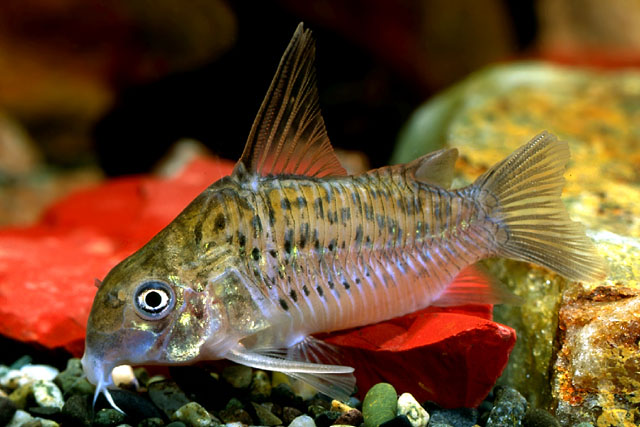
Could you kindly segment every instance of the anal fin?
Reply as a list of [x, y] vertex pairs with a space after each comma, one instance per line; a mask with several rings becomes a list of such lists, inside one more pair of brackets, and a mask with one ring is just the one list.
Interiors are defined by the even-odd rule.
[[457, 306], [471, 304], [505, 304], [518, 305], [522, 303], [522, 299], [509, 290], [499, 281], [491, 276], [485, 269], [478, 265], [474, 264], [462, 270], [454, 279], [454, 280], [447, 288], [431, 305], [441, 307]]

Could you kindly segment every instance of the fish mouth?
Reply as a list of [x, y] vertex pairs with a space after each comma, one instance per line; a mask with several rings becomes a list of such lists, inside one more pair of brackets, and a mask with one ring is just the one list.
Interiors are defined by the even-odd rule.
[[81, 361], [84, 373], [88, 381], [96, 386], [93, 401], [94, 408], [99, 395], [102, 393], [110, 405], [115, 409], [124, 414], [124, 413], [115, 403], [107, 387], [114, 385], [111, 373], [116, 364], [112, 363], [104, 363], [102, 358], [89, 351], [85, 351]]

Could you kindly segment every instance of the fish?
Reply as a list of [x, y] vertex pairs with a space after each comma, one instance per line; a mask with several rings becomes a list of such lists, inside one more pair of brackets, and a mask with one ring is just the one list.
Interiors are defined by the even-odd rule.
[[211, 184], [147, 244], [114, 267], [99, 285], [88, 319], [82, 366], [87, 379], [96, 386], [94, 402], [101, 392], [116, 409], [108, 389], [114, 385], [110, 373], [117, 365], [187, 365], [202, 361], [224, 359], [255, 368], [281, 372], [308, 383], [329, 396], [346, 399], [354, 388], [353, 368], [339, 364], [339, 352], [312, 335], [377, 323], [436, 305], [444, 306], [512, 301], [510, 294], [488, 279], [484, 286], [477, 286], [477, 262], [488, 257], [502, 257], [534, 263], [576, 282], [603, 280], [608, 269], [580, 223], [571, 220], [561, 200], [565, 167], [570, 158], [569, 145], [545, 130], [478, 177], [470, 186], [451, 189], [458, 150], [447, 147], [403, 164], [388, 166], [349, 176], [333, 151], [320, 110], [314, 65], [315, 45], [311, 32], [300, 23], [286, 49], [252, 127], [243, 152], [231, 174]]

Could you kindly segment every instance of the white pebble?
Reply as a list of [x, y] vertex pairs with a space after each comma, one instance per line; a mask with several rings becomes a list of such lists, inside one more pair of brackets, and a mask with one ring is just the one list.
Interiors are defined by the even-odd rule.
[[18, 409], [11, 420], [6, 426], [7, 427], [19, 427], [35, 419], [29, 413], [23, 410]]
[[310, 416], [306, 415], [301, 415], [292, 420], [292, 421], [289, 426], [290, 427], [316, 427], [316, 425], [314, 421]]
[[40, 380], [53, 381], [58, 374], [60, 373], [59, 370], [51, 366], [45, 365], [24, 365], [20, 370], [23, 374], [30, 378], [34, 380]]
[[132, 368], [130, 365], [122, 365], [115, 367], [112, 371], [112, 377], [115, 385], [119, 387], [133, 385], [136, 389], [140, 387], [139, 386], [136, 378]]
[[397, 409], [397, 415], [406, 415], [409, 421], [413, 427], [426, 427], [429, 421], [430, 417], [428, 413], [416, 400], [411, 393], [404, 393], [398, 398]]
[[33, 383], [32, 390], [34, 399], [39, 406], [44, 407], [55, 407], [62, 409], [64, 402], [62, 392], [52, 381], [40, 380]]
[[226, 423], [225, 426], [228, 427], [244, 427], [244, 424], [241, 422], [232, 422], [230, 423]]

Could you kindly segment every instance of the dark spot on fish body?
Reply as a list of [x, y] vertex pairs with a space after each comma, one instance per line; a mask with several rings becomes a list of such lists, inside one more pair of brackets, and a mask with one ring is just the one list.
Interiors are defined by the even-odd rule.
[[293, 243], [294, 232], [293, 229], [289, 229], [285, 232], [284, 249], [287, 254], [291, 254], [293, 247], [292, 245]]
[[275, 213], [273, 209], [269, 203], [267, 203], [268, 214], [269, 218], [269, 222], [272, 227], [275, 225]]
[[351, 212], [350, 208], [346, 207], [348, 208], [341, 208], [341, 219], [343, 223], [346, 223], [351, 217]]
[[369, 190], [369, 194], [371, 195], [372, 199], [377, 199], [378, 195], [378, 192], [374, 189], [373, 188]]
[[332, 239], [329, 243], [327, 247], [329, 251], [333, 251], [335, 248], [336, 244], [336, 240], [334, 239]]
[[306, 284], [302, 286], [302, 289], [305, 295], [305, 296], [309, 296], [310, 294], [310, 292]]
[[269, 253], [273, 258], [277, 258], [277, 251], [276, 251], [272, 249], [272, 250], [269, 251]]
[[401, 213], [406, 213], [406, 206], [402, 197], [400, 197], [396, 200], [396, 204]]
[[379, 214], [376, 217], [377, 220], [377, 224], [379, 229], [383, 229], [385, 225], [385, 218], [383, 215]]
[[251, 225], [254, 232], [254, 238], [259, 238], [261, 233], [262, 233], [262, 224], [259, 216], [258, 215], [254, 215], [251, 221]]
[[238, 237], [238, 243], [240, 247], [244, 248], [246, 245], [246, 236], [241, 232], [239, 232], [237, 233]]
[[341, 243], [341, 248], [344, 249], [346, 248], [346, 241], [343, 240]]
[[319, 197], [315, 199], [314, 204], [314, 210], [316, 218], [317, 219], [324, 219], [324, 208], [322, 198]]
[[360, 278], [356, 277], [355, 279], [355, 283], [358, 284], [362, 283], [361, 282]]
[[285, 276], [282, 270], [280, 269], [278, 269], [278, 275], [281, 280], [284, 280], [285, 278]]
[[327, 214], [327, 218], [330, 224], [334, 224], [338, 220], [338, 216], [337, 211], [332, 211], [334, 212], [328, 212]]
[[331, 190], [327, 190], [325, 194], [325, 199], [328, 204], [330, 204], [332, 200], [332, 194]]
[[226, 221], [225, 217], [222, 213], [218, 213], [218, 214], [215, 219], [214, 225], [216, 230], [219, 231], [224, 230], [226, 225]]
[[288, 311], [289, 308], [288, 305], [284, 299], [280, 298], [279, 301], [279, 302], [282, 308], [286, 311]]
[[327, 283], [330, 289], [334, 289], [335, 287], [335, 285], [333, 281], [329, 280]]
[[298, 298], [296, 291], [293, 289], [291, 289], [289, 293], [290, 298], [295, 302], [297, 302], [297, 298]]
[[361, 245], [363, 236], [363, 228], [361, 224], [358, 224], [356, 228], [355, 241], [356, 245]]
[[342, 284], [345, 289], [345, 290], [349, 290], [350, 289], [350, 285], [346, 280], [342, 282]]
[[304, 222], [306, 223], [301, 224], [300, 229], [300, 234], [299, 245], [302, 250], [306, 245], [307, 240], [309, 237], [309, 223]]
[[324, 296], [324, 292], [322, 288], [318, 285], [316, 288], [317, 292], [321, 298], [322, 297]]
[[306, 207], [307, 206], [307, 202], [306, 198], [300, 196], [296, 198], [296, 201], [299, 209], [302, 209]]
[[283, 197], [281, 200], [281, 208], [284, 210], [289, 210], [291, 209], [291, 205], [289, 201], [286, 197], [287, 196], [283, 196]]
[[260, 250], [256, 247], [254, 247], [251, 254], [254, 261], [258, 261], [261, 257], [261, 255]]

